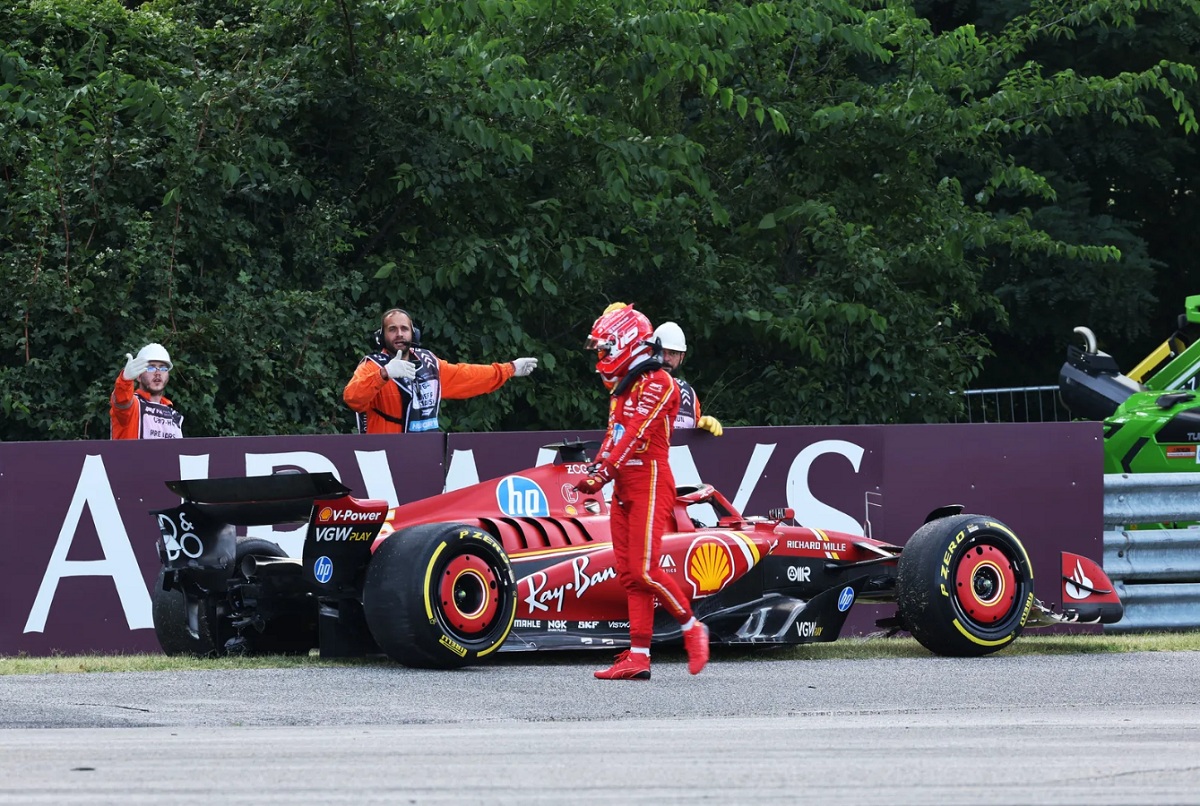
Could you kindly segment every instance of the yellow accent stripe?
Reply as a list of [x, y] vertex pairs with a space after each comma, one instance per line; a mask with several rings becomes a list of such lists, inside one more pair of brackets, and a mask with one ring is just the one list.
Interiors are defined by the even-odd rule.
[[1001, 639], [990, 641], [981, 639], [973, 635], [965, 629], [957, 619], [954, 619], [952, 623], [959, 631], [964, 636], [974, 643], [984, 646], [990, 647], [1003, 645], [1013, 640], [1014, 636], [1010, 635]]
[[757, 545], [754, 541], [741, 532], [732, 532], [731, 534], [742, 541], [742, 542], [753, 556], [753, 564], [756, 565], [761, 559]]
[[442, 543], [435, 551], [428, 563], [426, 569], [423, 588], [423, 592], [426, 614], [430, 622], [434, 621], [433, 611], [430, 596], [430, 588], [433, 568], [440, 553], [446, 548], [446, 544]]
[[[670, 392], [661, 398], [658, 404], [643, 421], [636, 434], [630, 431], [621, 439], [627, 443], [623, 452], [613, 456], [611, 460], [614, 468], [619, 468], [637, 440], [641, 438], [656, 417], [662, 410], [671, 396], [678, 393], [676, 386], [672, 381], [670, 385]], [[643, 383], [644, 378], [638, 381]]]
[[1024, 560], [1024, 564], [1031, 582], [1034, 577], [1033, 567], [1028, 555], [1024, 548], [1023, 544], [1017, 536], [1012, 531], [1002, 524], [992, 521], [986, 521], [987, 525], [1005, 533], [1012, 538], [1020, 550]]
[[550, 548], [525, 551], [517, 551], [507, 554], [511, 560], [523, 559], [548, 555], [571, 552], [577, 552], [581, 553], [595, 551], [611, 547], [611, 543], [601, 543], [597, 544], [554, 547]]
[[651, 562], [651, 543], [657, 491], [656, 486], [658, 473], [657, 468], [658, 464], [656, 460], [651, 461], [650, 497], [648, 501], [646, 523], [642, 541], [643, 547], [641, 577], [650, 587], [658, 592], [659, 598], [669, 605], [669, 609], [673, 609], [675, 613], [680, 615], [688, 613], [688, 609], [682, 604], [664, 587], [653, 580], [650, 574]]

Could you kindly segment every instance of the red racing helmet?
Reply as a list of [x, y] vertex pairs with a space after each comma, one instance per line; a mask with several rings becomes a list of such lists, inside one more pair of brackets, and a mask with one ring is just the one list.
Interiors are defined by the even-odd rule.
[[654, 332], [648, 317], [634, 309], [633, 304], [619, 307], [611, 306], [594, 323], [585, 347], [598, 353], [596, 368], [607, 383], [614, 383], [626, 374], [635, 358], [650, 354], [653, 348], [648, 342]]

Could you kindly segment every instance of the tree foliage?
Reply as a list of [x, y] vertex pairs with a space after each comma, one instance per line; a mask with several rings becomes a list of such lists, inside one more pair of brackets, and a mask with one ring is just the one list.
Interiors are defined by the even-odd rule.
[[[1057, 298], [1167, 266], [1139, 232], [1135, 153], [1151, 153], [1157, 182], [1176, 186], [1195, 131], [1193, 48], [1179, 46], [1200, 20], [1196, 0], [1039, 0], [973, 7], [901, 0], [752, 3], [690, 0], [363, 0], [158, 0], [130, 9], [117, 2], [21, 0], [0, 21], [0, 272], [11, 301], [0, 323], [0, 436], [7, 439], [104, 437], [107, 397], [125, 355], [151, 339], [167, 344], [178, 367], [169, 387], [192, 435], [336, 432], [351, 428], [340, 394], [384, 309], [400, 304], [415, 313], [427, 346], [449, 361], [489, 362], [536, 354], [541, 369], [492, 395], [442, 407], [446, 427], [471, 430], [593, 427], [603, 419], [603, 393], [580, 346], [591, 320], [613, 299], [633, 301], [655, 321], [680, 321], [692, 346], [686, 370], [709, 410], [731, 425], [945, 420], [990, 353], [989, 335], [1038, 317]], [[1080, 41], [1138, 45], [1124, 61], [1076, 53]], [[1113, 171], [1102, 150], [1124, 148], [1128, 157]], [[1080, 141], [1093, 147], [1087, 164], [1073, 159]]]

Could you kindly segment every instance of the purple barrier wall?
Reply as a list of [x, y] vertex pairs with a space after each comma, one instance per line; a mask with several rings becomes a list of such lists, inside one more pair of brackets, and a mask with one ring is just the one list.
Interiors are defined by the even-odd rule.
[[[359, 496], [406, 501], [442, 491], [444, 435], [423, 433], [402, 438], [345, 436], [215, 438], [175, 440], [0, 443], [0, 506], [3, 512], [2, 541], [7, 580], [0, 588], [0, 655], [132, 651], [159, 651], [152, 627], [150, 595], [159, 567], [155, 546], [157, 526], [147, 512], [176, 505], [180, 501], [162, 482], [183, 478], [261, 475], [286, 468], [333, 472]], [[250, 527], [248, 532], [276, 541], [291, 553], [298, 553], [302, 536], [296, 530]]]
[[[260, 437], [165, 441], [0, 443], [0, 538], [8, 577], [0, 590], [0, 655], [158, 651], [151, 624], [150, 594], [158, 568], [155, 523], [147, 512], [178, 503], [162, 482], [175, 479], [266, 474], [285, 467], [334, 472], [356, 495], [401, 503], [458, 487], [550, 460], [541, 446], [564, 437], [599, 438], [597, 431], [449, 435]], [[1038, 596], [1056, 603], [1058, 550], [1074, 551], [1098, 559], [1102, 556], [1102, 443], [1098, 423], [1060, 424], [731, 428], [719, 439], [702, 432], [677, 433], [671, 462], [679, 484], [708, 480], [748, 514], [764, 514], [770, 507], [791, 506], [801, 523], [861, 533], [868, 522], [873, 537], [902, 544], [934, 507], [954, 502], [1005, 521], [1025, 541], [1038, 574]], [[250, 527], [246, 532], [278, 542], [289, 553], [298, 554], [302, 535], [294, 528]], [[854, 633], [872, 630], [874, 613], [858, 613], [849, 625]]]

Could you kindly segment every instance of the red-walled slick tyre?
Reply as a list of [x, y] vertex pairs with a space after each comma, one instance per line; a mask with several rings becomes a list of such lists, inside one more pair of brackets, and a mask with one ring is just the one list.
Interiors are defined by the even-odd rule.
[[957, 515], [928, 522], [909, 539], [899, 559], [897, 574], [897, 600], [904, 625], [921, 644], [936, 654], [950, 656], [982, 656], [996, 651], [1011, 643], [1022, 632], [1034, 600], [1033, 575], [1028, 555], [1017, 537], [1006, 525], [992, 518], [978, 515]]
[[363, 590], [363, 610], [369, 630], [380, 648], [392, 659], [409, 666], [432, 668], [456, 668], [474, 663], [496, 651], [511, 631], [516, 605], [516, 586], [511, 565], [499, 542], [476, 527], [461, 524], [445, 523], [409, 527], [390, 536], [376, 548], [368, 567]]

